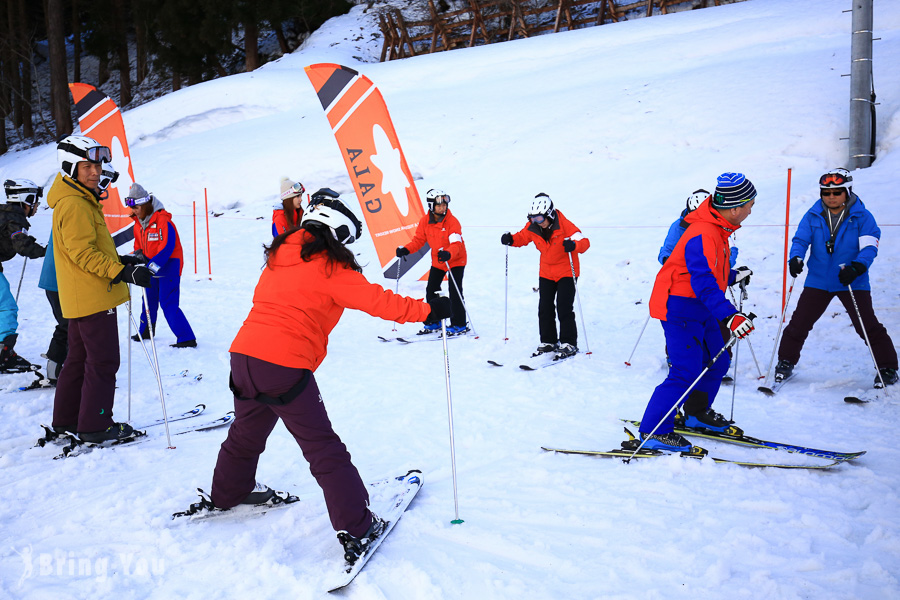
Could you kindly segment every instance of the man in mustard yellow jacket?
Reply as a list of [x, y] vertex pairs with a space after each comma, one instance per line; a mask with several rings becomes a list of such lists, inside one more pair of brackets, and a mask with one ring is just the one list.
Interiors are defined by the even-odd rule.
[[95, 443], [126, 438], [134, 434], [131, 425], [115, 422], [112, 417], [119, 357], [119, 346], [116, 307], [129, 300], [128, 282], [148, 288], [153, 274], [133, 257], [119, 257], [104, 219], [99, 192], [99, 184], [102, 166], [112, 158], [109, 149], [87, 136], [70, 135], [58, 142], [58, 156], [61, 168], [48, 194], [48, 205], [54, 210], [52, 224], [53, 250], [62, 313], [69, 321], [68, 337], [69, 351], [58, 380], [54, 404], [53, 427], [58, 433], [75, 431], [83, 441]]

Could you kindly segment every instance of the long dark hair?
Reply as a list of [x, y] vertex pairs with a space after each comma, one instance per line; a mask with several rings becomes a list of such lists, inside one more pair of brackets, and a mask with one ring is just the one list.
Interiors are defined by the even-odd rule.
[[329, 267], [333, 269], [336, 264], [361, 273], [363, 269], [356, 260], [354, 253], [336, 239], [328, 227], [317, 222], [311, 221], [305, 224], [289, 229], [275, 238], [270, 246], [264, 246], [267, 266], [271, 267], [270, 261], [275, 255], [288, 236], [300, 230], [304, 230], [310, 235], [303, 243], [301, 249], [301, 259], [308, 263], [318, 254], [324, 252], [327, 256]]
[[294, 197], [292, 197], [284, 199], [282, 202], [283, 212], [287, 222], [286, 230], [289, 230], [298, 227], [303, 214], [302, 208], [294, 208]]

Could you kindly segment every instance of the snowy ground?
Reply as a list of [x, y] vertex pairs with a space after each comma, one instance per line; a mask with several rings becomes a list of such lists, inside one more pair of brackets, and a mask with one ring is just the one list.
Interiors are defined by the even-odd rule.
[[[847, 405], [843, 396], [872, 386], [872, 359], [835, 302], [810, 337], [795, 380], [774, 399], [757, 393], [757, 366], [742, 343], [733, 409], [738, 425], [758, 437], [869, 454], [826, 472], [749, 469], [669, 458], [635, 464], [542, 453], [541, 444], [609, 450], [624, 438], [620, 418], [640, 418], [650, 393], [665, 375], [661, 328], [651, 322], [629, 367], [623, 365], [638, 337], [666, 229], [695, 188], [711, 189], [721, 171], [744, 171], [760, 191], [756, 207], [737, 238], [741, 260], [755, 271], [746, 308], [761, 316], [750, 340], [763, 372], [769, 365], [780, 309], [787, 168], [793, 168], [792, 224], [816, 199], [818, 174], [846, 162], [850, 28], [849, 3], [834, 0], [754, 1], [383, 64], [357, 62], [372, 48], [349, 41], [371, 25], [361, 6], [326, 25], [303, 49], [258, 71], [187, 88], [124, 114], [136, 177], [175, 214], [187, 257], [181, 303], [200, 340], [197, 350], [171, 350], [174, 338], [161, 320], [158, 350], [170, 414], [206, 402], [212, 415], [231, 409], [226, 352], [250, 307], [280, 176], [350, 192], [344, 164], [302, 66], [333, 61], [361, 70], [380, 86], [421, 192], [435, 186], [450, 193], [467, 242], [466, 298], [479, 338], [450, 342], [460, 525], [450, 525], [454, 510], [442, 345], [384, 345], [375, 336], [391, 333], [392, 324], [349, 312], [335, 330], [317, 377], [330, 415], [366, 481], [420, 467], [427, 483], [389, 539], [344, 596], [351, 598], [804, 598], [900, 598], [900, 457], [894, 427], [900, 417], [897, 389], [866, 406]], [[118, 597], [133, 598], [322, 597], [321, 586], [342, 560], [317, 487], [292, 439], [279, 424], [259, 465], [259, 480], [305, 498], [290, 509], [242, 522], [172, 524], [168, 515], [195, 500], [194, 488], [208, 488], [223, 431], [185, 436], [169, 451], [164, 439], [61, 461], [50, 460], [56, 449], [30, 447], [51, 415], [53, 392], [14, 392], [29, 375], [0, 379], [0, 598]], [[537, 373], [487, 367], [486, 358], [516, 364], [537, 345], [537, 253], [533, 248], [509, 250], [508, 305], [500, 233], [522, 227], [531, 197], [544, 190], [593, 242], [582, 262], [580, 344], [593, 353]], [[900, 337], [900, 251], [895, 177], [900, 170], [900, 4], [880, 1], [875, 7], [875, 80], [878, 97], [878, 161], [855, 174], [855, 189], [883, 227], [880, 254], [871, 271], [876, 311], [896, 340]], [[50, 339], [52, 316], [37, 283], [40, 259], [27, 265], [20, 297], [20, 354], [36, 361]], [[0, 157], [0, 177], [26, 177], [48, 186], [57, 167], [52, 145]], [[156, 382], [136, 344], [132, 344], [132, 418], [137, 424], [161, 415]], [[210, 196], [211, 277], [207, 276], [205, 222], [197, 223], [199, 274], [194, 276], [192, 202], [202, 207], [204, 187]], [[115, 417], [127, 417], [127, 322], [120, 312], [122, 360]], [[787, 460], [793, 455], [703, 443], [717, 455]], [[371, 241], [356, 244], [371, 280], [381, 281]], [[43, 241], [49, 234], [50, 210], [32, 218], [32, 232]], [[730, 415], [732, 388], [724, 388], [715, 406]], [[16, 258], [4, 266], [14, 288], [22, 263]], [[422, 296], [423, 284], [403, 280], [400, 292]]]

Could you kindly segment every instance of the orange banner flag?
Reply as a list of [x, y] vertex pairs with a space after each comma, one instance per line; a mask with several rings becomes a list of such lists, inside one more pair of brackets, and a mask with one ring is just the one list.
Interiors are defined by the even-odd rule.
[[418, 223], [425, 213], [382, 95], [370, 80], [353, 69], [335, 64], [315, 64], [304, 68], [315, 90], [337, 141], [375, 247], [385, 278], [396, 279], [409, 270], [421, 257], [431, 251], [427, 244], [418, 252], [398, 262], [395, 249], [412, 241]]
[[70, 83], [69, 87], [75, 103], [76, 112], [82, 135], [89, 136], [101, 144], [110, 148], [112, 155], [112, 165], [119, 173], [118, 179], [107, 188], [107, 198], [102, 202], [105, 221], [117, 247], [133, 240], [133, 221], [130, 209], [125, 206], [123, 200], [134, 180], [134, 176], [122, 117], [116, 104], [107, 96], [90, 85], [82, 83]]

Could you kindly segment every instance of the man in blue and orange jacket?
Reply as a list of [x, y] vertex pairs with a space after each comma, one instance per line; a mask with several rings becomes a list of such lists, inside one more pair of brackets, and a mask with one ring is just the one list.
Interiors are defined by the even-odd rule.
[[743, 338], [754, 329], [748, 316], [739, 312], [724, 295], [725, 287], [737, 283], [748, 283], [752, 272], [746, 267], [731, 270], [728, 239], [749, 215], [755, 202], [756, 189], [742, 173], [725, 173], [719, 176], [715, 194], [686, 217], [687, 229], [657, 275], [650, 301], [650, 316], [661, 320], [672, 365], [666, 379], [655, 389], [643, 416], [640, 429], [645, 448], [672, 451], [689, 451], [692, 444], [674, 431], [675, 412], [672, 408], [686, 393], [713, 357], [720, 356], [700, 379], [683, 405], [686, 426], [723, 432], [731, 424], [711, 408], [723, 377], [731, 364], [726, 352], [718, 353], [725, 347], [718, 323], [723, 320], [736, 338]]

